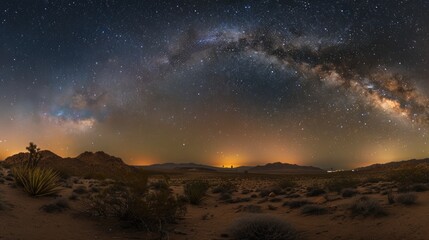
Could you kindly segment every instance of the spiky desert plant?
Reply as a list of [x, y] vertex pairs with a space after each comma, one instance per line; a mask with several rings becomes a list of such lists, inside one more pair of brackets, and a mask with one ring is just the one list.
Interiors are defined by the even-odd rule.
[[29, 157], [27, 161], [23, 163], [23, 165], [29, 168], [33, 168], [37, 167], [39, 162], [41, 159], [40, 148], [36, 147], [38, 146], [32, 142], [30, 142], [28, 147], [26, 147], [26, 148], [29, 153]]
[[21, 167], [16, 167], [12, 170], [16, 180], [17, 184], [23, 187], [24, 191], [33, 196], [42, 196], [51, 195], [59, 191], [60, 186], [58, 182], [59, 178], [58, 173], [51, 169], [46, 169], [37, 167], [31, 168], [20, 166]]

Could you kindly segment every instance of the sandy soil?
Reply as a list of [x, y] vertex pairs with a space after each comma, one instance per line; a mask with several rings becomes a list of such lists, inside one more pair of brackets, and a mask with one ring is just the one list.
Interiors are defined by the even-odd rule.
[[[305, 197], [305, 187], [298, 191], [306, 200], [328, 208], [329, 212], [323, 215], [312, 216], [302, 215], [300, 209], [291, 209], [287, 206], [283, 206], [283, 202], [291, 200], [282, 195], [269, 197], [265, 201], [262, 197], [251, 198], [251, 194], [258, 194], [254, 190], [258, 187], [269, 185], [271, 180], [263, 181], [258, 180], [252, 181], [246, 180], [241, 183], [239, 191], [233, 193], [233, 198], [250, 198], [250, 202], [228, 203], [219, 200], [219, 194], [210, 193], [200, 206], [189, 205], [187, 215], [176, 225], [171, 226], [171, 231], [168, 238], [173, 240], [196, 239], [227, 239], [228, 229], [235, 219], [247, 215], [257, 218], [259, 214], [268, 214], [277, 216], [285, 220], [298, 230], [301, 239], [312, 239], [359, 240], [378, 239], [398, 240], [407, 239], [420, 240], [429, 239], [429, 229], [426, 225], [429, 221], [429, 192], [415, 193], [418, 197], [417, 204], [411, 206], [407, 206], [397, 203], [389, 205], [386, 196], [379, 193], [370, 193], [367, 188], [362, 187], [358, 189], [361, 194], [351, 198], [343, 198], [332, 193], [328, 194], [337, 200], [327, 201], [323, 196], [311, 197]], [[0, 191], [1, 201], [12, 205], [10, 209], [0, 211], [0, 239], [12, 240], [17, 239], [80, 239], [154, 239], [153, 235], [119, 228], [113, 223], [92, 219], [82, 214], [84, 200], [70, 201], [71, 209], [58, 213], [47, 213], [41, 210], [40, 207], [53, 201], [53, 197], [34, 198], [30, 197], [17, 188], [14, 188], [11, 181], [0, 184]], [[388, 213], [387, 217], [351, 217], [349, 207], [353, 201], [364, 194], [378, 200]], [[248, 213], [241, 210], [245, 205], [254, 205], [261, 206], [262, 213]], [[184, 192], [181, 184], [174, 184], [171, 188], [178, 193]], [[66, 187], [60, 194], [66, 197], [70, 196], [72, 190]], [[250, 193], [242, 194], [241, 189], [250, 189]], [[274, 198], [281, 199], [277, 202], [270, 202]], [[179, 179], [175, 182], [183, 181]]]

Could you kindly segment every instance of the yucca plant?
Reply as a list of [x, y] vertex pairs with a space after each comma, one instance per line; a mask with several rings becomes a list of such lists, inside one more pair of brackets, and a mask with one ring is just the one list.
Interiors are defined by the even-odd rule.
[[33, 196], [42, 196], [51, 195], [59, 191], [59, 185], [58, 183], [59, 177], [58, 173], [51, 169], [35, 167], [36, 168], [31, 168], [20, 166], [13, 169], [13, 173], [15, 177], [17, 184], [23, 187], [24, 191]]

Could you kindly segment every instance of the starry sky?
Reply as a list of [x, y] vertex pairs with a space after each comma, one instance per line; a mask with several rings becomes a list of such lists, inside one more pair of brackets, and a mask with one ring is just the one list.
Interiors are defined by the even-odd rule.
[[283, 1], [180, 1], [46, 0], [7, 0], [0, 2], [0, 159], [24, 150], [29, 141], [34, 141], [43, 149], [49, 149], [63, 156], [75, 156], [85, 150], [101, 150], [123, 158], [127, 163], [144, 165], [161, 162], [193, 162], [216, 165], [250, 165], [278, 161], [329, 168], [351, 168], [378, 162], [429, 157], [429, 24], [429, 0], [395, 1], [362, 0], [312, 1], [297, 0]]

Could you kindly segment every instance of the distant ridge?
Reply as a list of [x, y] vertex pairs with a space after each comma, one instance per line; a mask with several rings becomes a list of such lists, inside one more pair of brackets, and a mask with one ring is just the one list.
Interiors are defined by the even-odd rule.
[[370, 165], [365, 167], [356, 168], [355, 171], [386, 171], [398, 169], [402, 168], [413, 167], [417, 166], [421, 164], [429, 164], [429, 158], [424, 158], [426, 159], [415, 159], [399, 161], [390, 162], [382, 164], [379, 163]]
[[[41, 151], [42, 158], [39, 164], [42, 166], [47, 166], [67, 175], [88, 177], [99, 174], [108, 177], [113, 177], [119, 173], [130, 173], [135, 172], [141, 169], [152, 171], [190, 171], [213, 172], [243, 172], [267, 174], [313, 174], [326, 173], [326, 170], [311, 166], [302, 166], [294, 164], [276, 162], [263, 165], [253, 166], [244, 166], [233, 168], [224, 168], [194, 163], [163, 163], [137, 167], [128, 165], [118, 158], [101, 151], [95, 152], [85, 152], [75, 157], [63, 158], [52, 152], [47, 150]], [[8, 165], [15, 165], [28, 159], [29, 153], [19, 153], [5, 159], [4, 163]]]
[[[40, 152], [42, 157], [39, 164], [41, 166], [51, 167], [59, 172], [63, 175], [90, 177], [105, 177], [110, 178], [114, 177], [118, 174], [122, 174], [133, 173], [139, 170], [126, 164], [119, 158], [112, 156], [101, 151], [95, 152], [85, 152], [73, 158], [63, 158], [48, 150], [44, 150]], [[27, 160], [29, 156], [29, 153], [19, 153], [5, 159], [3, 162], [8, 165], [15, 165]]]
[[260, 173], [280, 173], [301, 174], [326, 173], [326, 171], [322, 169], [316, 167], [308, 166], [301, 166], [294, 164], [275, 162], [277, 163], [269, 163], [265, 165], [259, 166], [245, 166], [234, 168], [223, 168], [193, 163], [171, 163], [155, 164], [147, 166], [143, 166], [142, 168], [148, 170], [171, 170], [203, 171], [218, 172], [239, 172]]
[[155, 164], [147, 166], [143, 166], [142, 168], [148, 170], [192, 170], [211, 171], [218, 171], [218, 168], [216, 167], [206, 165], [191, 163], [163, 163], [161, 164]]
[[274, 163], [270, 163], [260, 166], [259, 165], [248, 170], [249, 172], [262, 173], [288, 173], [292, 174], [303, 173], [313, 174], [320, 173], [326, 173], [326, 171], [320, 168], [315, 167], [311, 166], [302, 166], [294, 164], [276, 162]]

